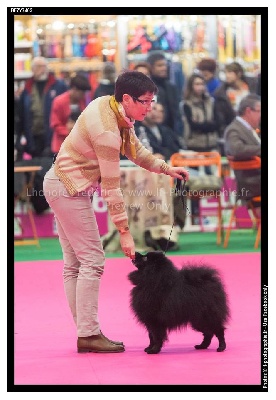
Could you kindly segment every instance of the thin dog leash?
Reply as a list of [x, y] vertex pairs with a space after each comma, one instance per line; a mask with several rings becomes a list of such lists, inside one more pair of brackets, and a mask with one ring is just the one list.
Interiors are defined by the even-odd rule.
[[[186, 181], [185, 176], [183, 180], [179, 179], [178, 178], [176, 182], [175, 191], [176, 195], [180, 194], [181, 203], [182, 201], [183, 211], [186, 212], [186, 209], [189, 213], [190, 212], [186, 204], [186, 200], [185, 191]], [[174, 218], [174, 219], [170, 233], [169, 237], [167, 241], [166, 247], [164, 253], [165, 254], [166, 254], [170, 240], [173, 229], [175, 224], [176, 218]]]

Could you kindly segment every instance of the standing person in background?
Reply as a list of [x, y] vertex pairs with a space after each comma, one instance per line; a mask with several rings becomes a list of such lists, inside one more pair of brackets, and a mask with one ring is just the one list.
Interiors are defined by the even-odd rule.
[[93, 98], [94, 100], [98, 97], [104, 96], [107, 95], [111, 95], [114, 93], [115, 87], [116, 75], [117, 77], [115, 64], [112, 62], [105, 62], [102, 71], [102, 77], [99, 84], [94, 93]]
[[[184, 104], [183, 106], [185, 143], [188, 150], [203, 152], [216, 150], [218, 137], [216, 122], [214, 116], [214, 100], [207, 91], [204, 79], [201, 74], [192, 74], [188, 80], [184, 96]], [[191, 203], [192, 213], [192, 223], [196, 223], [199, 215], [199, 199], [193, 199]], [[206, 174], [211, 174], [210, 167], [206, 166], [205, 169]]]
[[226, 81], [222, 83], [214, 93], [215, 103], [215, 112], [216, 120], [218, 125], [218, 129], [220, 140], [220, 147], [221, 155], [224, 155], [224, 140], [223, 138], [225, 129], [233, 120], [237, 114], [238, 107], [240, 102], [244, 97], [250, 93], [250, 89], [246, 78], [244, 72], [243, 67], [237, 62], [233, 62], [225, 66], [225, 76]]
[[168, 72], [168, 63], [165, 55], [161, 52], [156, 51], [149, 54], [147, 61], [150, 65], [151, 70], [149, 75], [158, 88], [157, 101], [163, 105], [165, 112], [164, 124], [168, 126], [177, 133], [180, 137], [183, 136], [183, 124], [179, 108], [180, 99], [178, 93], [177, 87], [169, 81]]
[[92, 89], [87, 78], [83, 75], [78, 74], [70, 80], [70, 89], [64, 93], [56, 97], [53, 102], [50, 117], [50, 125], [53, 130], [53, 135], [51, 145], [51, 149], [53, 153], [57, 153], [59, 150], [62, 143], [73, 127], [77, 119], [86, 106], [85, 97], [85, 92]]
[[123, 343], [107, 339], [101, 332], [98, 317], [98, 305], [100, 282], [104, 269], [105, 257], [91, 200], [100, 180], [101, 184], [101, 194], [107, 204], [109, 215], [119, 232], [121, 246], [125, 255], [131, 259], [135, 258], [135, 247], [133, 238], [129, 229], [127, 212], [120, 186], [120, 152], [136, 164], [149, 171], [159, 174], [163, 173], [175, 178], [188, 179], [189, 173], [182, 167], [172, 167], [164, 161], [153, 156], [140, 142], [134, 132], [134, 120], [142, 121], [151, 109], [154, 96], [158, 88], [145, 74], [134, 71], [126, 71], [119, 76], [115, 85], [115, 95], [100, 97], [89, 103], [76, 122], [73, 128], [62, 144], [54, 164], [44, 177], [44, 194], [55, 215], [58, 233], [63, 252], [64, 264], [63, 275], [65, 292], [77, 329], [77, 352], [93, 352], [110, 353], [121, 352], [125, 350]]
[[142, 72], [143, 73], [149, 77], [150, 77], [150, 65], [146, 62], [140, 62], [136, 64], [133, 68], [134, 71]]
[[205, 81], [207, 89], [210, 95], [213, 96], [214, 93], [216, 89], [220, 86], [221, 82], [216, 76], [217, 68], [217, 64], [215, 60], [210, 58], [205, 58], [200, 61], [197, 65], [197, 69], [199, 70], [203, 77]]
[[68, 88], [62, 80], [56, 78], [54, 74], [49, 72], [47, 60], [43, 57], [35, 57], [32, 62], [32, 67], [33, 77], [27, 80], [23, 91], [19, 100], [19, 121], [18, 126], [19, 134], [23, 135], [26, 143], [23, 150], [28, 153], [33, 157], [52, 156], [51, 150], [52, 130], [50, 126], [50, 116], [52, 104], [55, 97], [65, 92]]
[[214, 101], [206, 89], [206, 85], [203, 77], [199, 74], [192, 74], [188, 80], [184, 96], [183, 110], [184, 120], [185, 143], [188, 150], [199, 151], [209, 151], [217, 149], [217, 142], [218, 138], [217, 127], [214, 115]]

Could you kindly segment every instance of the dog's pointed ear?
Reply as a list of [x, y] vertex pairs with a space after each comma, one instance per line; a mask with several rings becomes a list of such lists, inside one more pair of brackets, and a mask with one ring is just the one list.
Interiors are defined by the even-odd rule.
[[136, 258], [132, 259], [132, 264], [138, 268], [137, 263], [139, 259], [143, 258], [142, 254], [138, 253], [140, 252], [135, 252], [135, 257]]

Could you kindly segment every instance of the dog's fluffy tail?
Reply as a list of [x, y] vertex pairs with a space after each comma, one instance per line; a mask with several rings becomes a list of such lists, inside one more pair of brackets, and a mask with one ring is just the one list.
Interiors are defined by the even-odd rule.
[[204, 264], [197, 265], [189, 263], [182, 266], [182, 270], [181, 270], [186, 279], [190, 284], [194, 284], [196, 285], [201, 283], [204, 282], [206, 283], [208, 281], [222, 284], [222, 282], [218, 271], [214, 268], [208, 265], [202, 265]]

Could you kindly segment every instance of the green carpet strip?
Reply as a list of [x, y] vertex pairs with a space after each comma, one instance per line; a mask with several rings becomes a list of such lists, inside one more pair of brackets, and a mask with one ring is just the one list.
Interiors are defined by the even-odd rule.
[[[216, 232], [191, 232], [186, 233], [184, 232], [179, 234], [179, 250], [175, 251], [168, 251], [167, 255], [180, 255], [213, 254], [241, 253], [248, 252], [260, 252], [260, 247], [254, 250], [254, 244], [256, 235], [256, 231], [252, 229], [244, 229], [240, 230], [236, 230], [231, 232], [229, 243], [227, 248], [225, 248], [216, 244]], [[62, 260], [62, 253], [58, 238], [45, 238], [40, 240], [40, 248], [31, 245], [27, 246], [16, 246], [14, 249], [14, 260], [19, 261], [57, 260]], [[123, 253], [106, 253], [106, 257], [124, 257]]]

